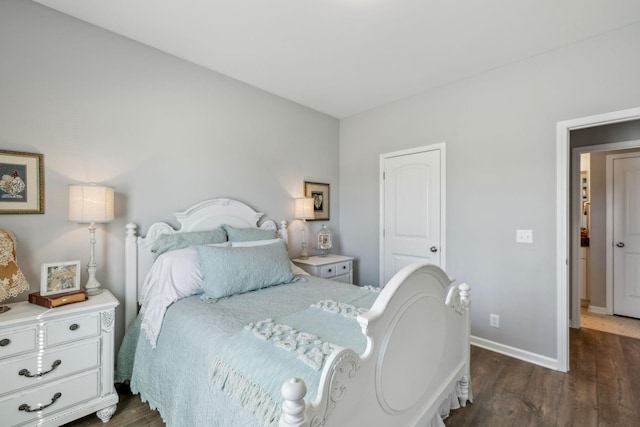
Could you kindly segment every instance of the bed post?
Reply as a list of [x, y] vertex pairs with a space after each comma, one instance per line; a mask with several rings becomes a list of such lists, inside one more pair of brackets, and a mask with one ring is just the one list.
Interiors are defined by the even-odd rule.
[[304, 400], [307, 390], [304, 381], [298, 378], [292, 378], [284, 383], [281, 389], [281, 393], [283, 397], [282, 411], [279, 423], [279, 427], [301, 427], [306, 425], [305, 413], [304, 415], [306, 405]]
[[137, 226], [131, 222], [126, 225], [125, 254], [125, 301], [124, 305], [125, 311], [125, 327], [128, 327], [135, 318], [137, 314], [137, 280], [138, 276], [137, 253], [138, 249], [136, 231]]
[[280, 226], [278, 230], [281, 239], [283, 239], [288, 245], [288, 238], [287, 221], [283, 220], [281, 221], [280, 222]]

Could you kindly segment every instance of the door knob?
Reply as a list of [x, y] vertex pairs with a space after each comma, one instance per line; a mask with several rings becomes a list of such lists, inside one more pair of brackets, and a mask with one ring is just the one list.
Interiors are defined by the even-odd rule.
[[438, 248], [436, 246], [432, 246], [430, 249], [430, 251], [434, 253], [438, 251]]
[[616, 246], [620, 248], [622, 248], [626, 245], [622, 242], [618, 242], [617, 244], [616, 242]]

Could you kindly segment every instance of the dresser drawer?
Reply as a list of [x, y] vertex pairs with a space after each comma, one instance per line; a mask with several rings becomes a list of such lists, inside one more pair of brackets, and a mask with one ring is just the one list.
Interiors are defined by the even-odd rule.
[[20, 390], [27, 387], [37, 386], [61, 377], [98, 367], [100, 363], [100, 338], [89, 341], [85, 341], [78, 345], [60, 347], [30, 356], [18, 359], [13, 359], [0, 364], [0, 370], [3, 374], [3, 378], [0, 384], [0, 396], [6, 393]]
[[72, 318], [50, 323], [45, 326], [45, 338], [47, 347], [84, 338], [96, 336], [100, 333], [100, 318], [98, 312], [88, 316]]
[[[10, 395], [6, 398], [0, 400], [0, 414], [2, 414], [2, 425], [13, 426], [36, 425], [35, 421], [56, 412], [95, 398], [99, 396], [99, 370], [94, 370], [73, 377], [45, 384], [41, 387]], [[46, 407], [38, 412], [38, 407]]]
[[26, 352], [36, 350], [36, 337], [37, 333], [36, 326], [34, 325], [27, 328], [6, 332], [0, 332], [0, 359]]

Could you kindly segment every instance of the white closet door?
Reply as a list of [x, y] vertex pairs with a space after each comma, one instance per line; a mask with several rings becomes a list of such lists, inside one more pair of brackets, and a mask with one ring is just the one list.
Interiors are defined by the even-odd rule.
[[441, 149], [420, 152], [383, 158], [382, 163], [383, 174], [382, 209], [383, 238], [381, 243], [382, 261], [381, 279], [385, 284], [400, 269], [414, 262], [429, 262], [442, 267], [441, 228]]

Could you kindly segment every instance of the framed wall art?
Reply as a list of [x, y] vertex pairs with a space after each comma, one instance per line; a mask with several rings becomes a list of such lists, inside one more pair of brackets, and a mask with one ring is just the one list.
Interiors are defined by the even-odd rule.
[[43, 264], [41, 274], [41, 286], [40, 295], [45, 296], [69, 292], [80, 291], [80, 261], [63, 262]]
[[0, 214], [44, 214], [44, 163], [42, 154], [8, 151], [0, 150]]
[[324, 183], [308, 182], [304, 181], [304, 189], [305, 197], [311, 197], [314, 201], [314, 220], [330, 220], [330, 201], [329, 184]]

